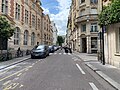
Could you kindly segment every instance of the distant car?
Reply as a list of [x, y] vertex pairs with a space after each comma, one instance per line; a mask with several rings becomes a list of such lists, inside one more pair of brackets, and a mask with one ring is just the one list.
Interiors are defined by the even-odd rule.
[[54, 46], [54, 50], [57, 51], [59, 49], [57, 45], [52, 45]]
[[49, 47], [49, 53], [54, 53], [54, 46], [52, 45], [50, 46]]
[[34, 47], [31, 51], [31, 58], [37, 58], [35, 57], [43, 58], [47, 57], [49, 54], [49, 49], [47, 45], [38, 45]]

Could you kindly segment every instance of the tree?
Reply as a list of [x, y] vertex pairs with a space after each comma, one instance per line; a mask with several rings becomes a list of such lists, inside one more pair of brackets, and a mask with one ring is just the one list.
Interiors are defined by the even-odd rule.
[[116, 23], [120, 22], [120, 0], [113, 0], [112, 3], [107, 6], [105, 6], [99, 16], [99, 24], [102, 28], [103, 25], [106, 25], [107, 27], [107, 25]]
[[14, 29], [15, 28], [12, 28], [8, 21], [7, 21], [5, 17], [1, 16], [0, 17], [0, 43], [1, 41], [0, 45], [0, 49], [3, 50], [4, 42], [6, 41], [7, 42], [8, 38], [9, 40], [12, 35], [13, 37]]
[[62, 46], [62, 43], [64, 43], [64, 40], [62, 36], [58, 36], [57, 39], [57, 43], [60, 45], [58, 46]]

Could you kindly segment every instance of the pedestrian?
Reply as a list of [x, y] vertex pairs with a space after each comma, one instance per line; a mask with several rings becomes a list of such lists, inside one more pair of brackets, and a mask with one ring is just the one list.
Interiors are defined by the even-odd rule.
[[72, 53], [72, 51], [70, 47], [67, 49], [69, 49], [69, 53]]
[[69, 51], [68, 47], [65, 46], [64, 48], [65, 52], [66, 53], [70, 52]]

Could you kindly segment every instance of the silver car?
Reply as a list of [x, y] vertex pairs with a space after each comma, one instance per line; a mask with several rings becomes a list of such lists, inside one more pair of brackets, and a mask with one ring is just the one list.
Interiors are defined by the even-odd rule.
[[47, 57], [49, 54], [49, 49], [47, 45], [38, 45], [34, 47], [31, 51], [31, 58], [37, 58], [35, 57], [43, 58]]

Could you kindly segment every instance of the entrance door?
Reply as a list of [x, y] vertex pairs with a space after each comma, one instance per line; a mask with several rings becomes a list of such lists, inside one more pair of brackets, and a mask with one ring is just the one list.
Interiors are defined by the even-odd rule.
[[86, 42], [86, 38], [82, 38], [82, 52], [85, 53], [87, 52], [87, 47]]

